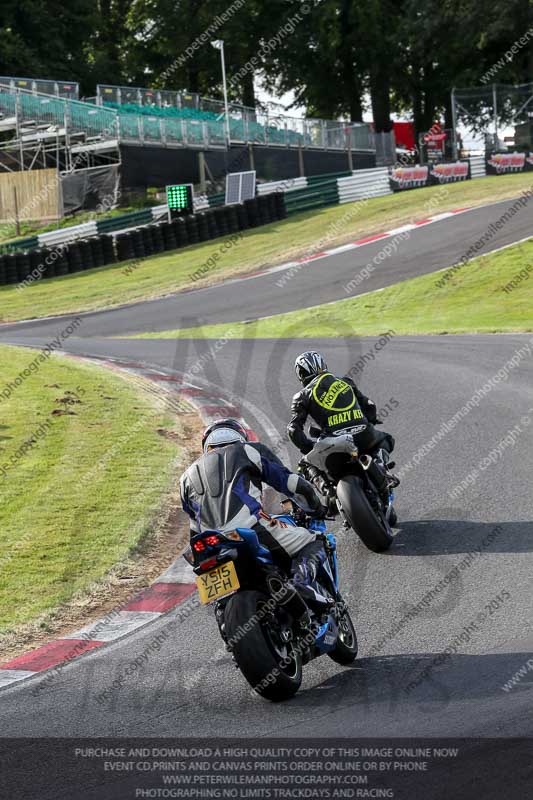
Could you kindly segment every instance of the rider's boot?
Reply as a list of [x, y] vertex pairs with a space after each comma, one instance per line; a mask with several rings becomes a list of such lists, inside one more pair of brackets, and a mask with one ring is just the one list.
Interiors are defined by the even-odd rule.
[[304, 477], [310, 482], [325, 499], [325, 505], [328, 510], [328, 514], [335, 517], [337, 513], [336, 496], [335, 488], [323, 473], [315, 467], [307, 463]]
[[390, 455], [386, 449], [380, 448], [375, 457], [379, 464], [382, 466], [386, 473], [390, 488], [395, 488], [400, 485], [400, 478], [391, 471], [395, 466], [395, 462], [390, 459]]
[[393, 488], [399, 485], [400, 481], [398, 477], [389, 471], [389, 454], [386, 450], [380, 449], [372, 460], [372, 463], [369, 468], [369, 472], [377, 488], [386, 511], [386, 519], [391, 527], [396, 527], [398, 520], [396, 512], [392, 504], [393, 498]]
[[400, 483], [400, 478], [391, 471], [395, 467], [395, 462], [390, 460], [390, 455], [388, 451], [384, 449], [380, 449], [375, 457], [383, 466], [387, 479], [389, 496], [388, 496], [386, 516], [388, 522], [391, 527], [396, 527], [398, 520], [397, 514], [393, 506], [393, 489], [397, 487]]

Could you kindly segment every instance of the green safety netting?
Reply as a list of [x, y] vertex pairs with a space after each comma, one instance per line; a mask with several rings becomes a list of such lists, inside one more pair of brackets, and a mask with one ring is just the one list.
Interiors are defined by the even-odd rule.
[[[220, 116], [214, 112], [189, 108], [146, 106], [130, 103], [121, 105], [111, 101], [105, 101], [105, 106], [117, 111], [121, 120], [121, 130], [131, 130], [134, 138], [138, 138], [139, 134], [133, 132], [133, 128], [123, 124], [122, 119], [135, 115], [145, 118], [163, 118], [165, 122], [165, 130], [170, 133], [170, 139], [181, 142], [183, 138], [182, 131], [178, 133], [173, 125], [169, 130], [169, 122], [178, 120], [202, 122], [206, 121], [210, 141], [219, 140], [222, 144], [224, 140], [223, 122]], [[291, 129], [279, 128], [270, 125], [266, 126], [249, 119], [245, 124], [243, 119], [230, 118], [230, 138], [239, 141], [250, 141], [260, 143], [286, 144], [295, 145], [311, 144], [309, 137]], [[187, 129], [187, 137], [190, 142], [202, 143], [203, 132], [188, 124]], [[155, 125], [143, 123], [146, 139], [160, 140], [161, 136]]]
[[13, 115], [18, 111], [23, 121], [32, 121], [63, 127], [66, 121], [71, 129], [83, 131], [93, 136], [99, 136], [103, 135], [116, 136], [116, 113], [90, 104], [48, 96], [36, 95], [22, 93], [16, 94], [0, 91], [0, 110], [6, 115]]
[[161, 117], [168, 119], [176, 118], [183, 119], [217, 120], [219, 116], [215, 112], [186, 108], [150, 106], [146, 106], [129, 103], [121, 105], [115, 102], [105, 100], [104, 105], [117, 111], [121, 114], [130, 114]]
[[16, 111], [16, 100], [15, 96], [6, 92], [0, 91], [0, 110], [4, 115], [9, 116], [14, 116]]

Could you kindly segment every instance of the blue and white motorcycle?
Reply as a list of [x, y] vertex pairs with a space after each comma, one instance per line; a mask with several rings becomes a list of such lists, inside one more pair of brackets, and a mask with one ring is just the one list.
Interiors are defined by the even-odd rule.
[[319, 536], [323, 543], [326, 556], [310, 586], [317, 598], [310, 608], [310, 624], [302, 628], [291, 615], [280, 590], [283, 584], [278, 580], [270, 551], [261, 545], [254, 530], [241, 528], [227, 532], [208, 530], [194, 536], [184, 556], [194, 569], [201, 602], [205, 604], [215, 603], [215, 614], [223, 640], [244, 677], [257, 693], [273, 702], [291, 698], [301, 686], [303, 664], [325, 653], [336, 662], [345, 665], [352, 663], [357, 657], [357, 637], [347, 606], [339, 592], [335, 536], [327, 532], [324, 521], [313, 519], [291, 501], [284, 501], [285, 513], [275, 516], [289, 526], [304, 525]]

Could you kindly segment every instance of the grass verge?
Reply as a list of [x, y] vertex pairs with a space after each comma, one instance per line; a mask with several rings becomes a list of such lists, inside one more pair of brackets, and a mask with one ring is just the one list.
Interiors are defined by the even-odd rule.
[[[533, 330], [533, 239], [496, 253], [479, 257], [452, 273], [446, 269], [402, 282], [386, 288], [353, 298], [313, 307], [246, 323], [228, 323], [188, 329], [136, 335], [128, 338], [277, 338], [295, 338], [376, 335], [388, 330], [404, 335], [415, 334], [524, 332]], [[443, 275], [449, 275], [443, 286], [438, 285]]]
[[[0, 507], [0, 648], [2, 656], [21, 631], [53, 629], [53, 619], [73, 602], [81, 617], [96, 595], [101, 602], [103, 584], [112, 585], [111, 577], [133, 577], [140, 572], [138, 560], [157, 544], [159, 512], [167, 507], [175, 491], [177, 472], [183, 465], [186, 452], [179, 442], [187, 439], [186, 421], [166, 410], [163, 399], [142, 390], [140, 386], [102, 368], [53, 355], [21, 381], [16, 379], [38, 356], [37, 351], [2, 346], [0, 368], [0, 483], [3, 501]], [[172, 551], [176, 552], [176, 528]], [[17, 380], [19, 385], [7, 390]]]
[[[160, 256], [38, 282], [22, 290], [12, 286], [0, 287], [0, 321], [4, 322], [106, 308], [162, 296], [186, 288], [209, 285], [233, 276], [276, 264], [341, 244], [459, 206], [473, 206], [517, 196], [531, 185], [531, 176], [526, 173], [506, 176], [493, 176], [447, 186], [430, 187], [306, 213], [244, 234], [235, 246], [222, 250], [223, 240], [216, 240]], [[190, 277], [215, 254], [219, 256], [214, 269], [208, 270], [205, 278], [195, 281]]]

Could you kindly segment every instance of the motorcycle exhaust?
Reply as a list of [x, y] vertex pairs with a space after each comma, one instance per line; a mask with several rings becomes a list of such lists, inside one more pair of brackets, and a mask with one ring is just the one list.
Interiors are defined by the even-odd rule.
[[276, 575], [268, 575], [266, 581], [269, 589], [273, 597], [278, 605], [285, 608], [294, 619], [300, 619], [307, 611], [307, 607], [304, 601], [294, 587], [288, 581], [284, 581]]
[[364, 454], [359, 457], [359, 461], [361, 465], [365, 471], [368, 471], [373, 462], [373, 460], [368, 454]]

